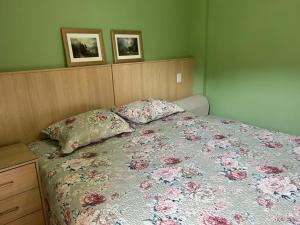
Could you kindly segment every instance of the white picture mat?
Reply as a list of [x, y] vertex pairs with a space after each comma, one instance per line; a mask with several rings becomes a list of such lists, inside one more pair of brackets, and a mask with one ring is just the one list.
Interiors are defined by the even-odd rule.
[[[75, 62], [85, 62], [98, 61], [102, 61], [103, 59], [101, 50], [100, 45], [99, 34], [91, 34], [73, 33], [67, 33], [67, 41], [70, 54], [70, 58], [72, 63]], [[97, 44], [97, 46], [99, 57], [94, 57], [78, 58], [74, 58], [74, 56], [71, 43], [71, 38], [96, 38]]]
[[[142, 58], [141, 54], [140, 37], [139, 35], [129, 34], [115, 34], [115, 40], [117, 53], [117, 57], [119, 60], [126, 59], [137, 59]], [[138, 55], [122, 56], [119, 55], [118, 43], [117, 39], [120, 38], [133, 38], [137, 39], [138, 46], [138, 50], [139, 54]]]

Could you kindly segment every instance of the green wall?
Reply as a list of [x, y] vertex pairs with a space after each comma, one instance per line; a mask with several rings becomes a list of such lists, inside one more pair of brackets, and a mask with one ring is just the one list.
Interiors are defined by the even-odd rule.
[[192, 12], [191, 35], [191, 39], [193, 44], [192, 47], [192, 52], [196, 62], [195, 67], [195, 77], [194, 90], [195, 94], [203, 94], [204, 88], [204, 77], [206, 67], [205, 64], [206, 45], [207, 39], [206, 41], [207, 23], [207, 0], [192, 0], [192, 9], [191, 14]]
[[184, 57], [192, 56], [192, 48], [190, 38], [191, 6], [190, 1], [182, 0], [87, 0], [83, 1], [75, 0], [50, 0], [46, 1], [36, 0], [0, 0], [0, 71], [9, 71], [57, 67], [61, 67], [65, 65], [64, 54], [60, 31], [60, 27], [97, 28], [101, 28], [104, 33], [104, 39], [108, 64], [112, 62], [112, 54], [110, 36], [110, 29], [135, 29], [142, 30], [145, 56], [146, 60], [162, 59]]
[[27, 0], [0, 0], [0, 71], [9, 71], [57, 67], [61, 67], [65, 65], [63, 48], [60, 32], [60, 27], [99, 28], [103, 29], [107, 60], [108, 64], [112, 62], [112, 54], [109, 29], [137, 29], [143, 31], [143, 36], [145, 59], [150, 60], [194, 56], [196, 61], [196, 70], [194, 92], [202, 94], [204, 90], [210, 101], [212, 114], [232, 118], [263, 127], [280, 130], [286, 132], [300, 135], [300, 123], [298, 118], [300, 114], [300, 31], [299, 27], [300, 15], [300, 0], [88, 0], [84, 1], [74, 0], [53, 0], [49, 1]]
[[284, 132], [300, 135], [300, 30], [299, 26], [300, 16], [300, 0], [209, 0], [208, 13], [207, 53], [206, 84], [205, 91], [211, 103], [211, 114], [228, 117], [263, 127], [280, 130]]

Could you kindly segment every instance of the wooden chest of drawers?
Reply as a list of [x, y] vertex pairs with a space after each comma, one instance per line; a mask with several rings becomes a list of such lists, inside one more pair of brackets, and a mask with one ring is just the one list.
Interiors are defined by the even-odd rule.
[[44, 217], [42, 200], [39, 177], [37, 160], [35, 155], [23, 144], [18, 144], [0, 148], [0, 224], [3, 225], [7, 224], [10, 225], [44, 225]]

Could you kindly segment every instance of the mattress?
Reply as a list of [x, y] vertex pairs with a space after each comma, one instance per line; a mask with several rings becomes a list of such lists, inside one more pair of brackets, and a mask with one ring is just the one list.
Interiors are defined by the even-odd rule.
[[173, 115], [146, 125], [137, 125], [134, 133], [122, 135], [81, 149], [68, 156], [59, 157], [57, 143], [49, 140], [32, 143], [29, 147], [38, 155], [48, 214], [52, 224], [97, 225], [189, 225], [198, 224], [203, 225], [270, 224], [300, 224], [300, 138], [282, 133], [269, 131], [235, 121], [209, 116], [202, 117], [186, 112]]

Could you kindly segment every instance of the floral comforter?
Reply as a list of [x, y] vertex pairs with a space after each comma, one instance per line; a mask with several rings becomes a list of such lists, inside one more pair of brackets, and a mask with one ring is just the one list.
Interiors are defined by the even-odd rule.
[[85, 147], [66, 157], [59, 157], [56, 143], [48, 140], [34, 143], [29, 146], [39, 157], [41, 174], [45, 192], [51, 224], [98, 225], [229, 225], [245, 224], [266, 225], [300, 224], [300, 138], [251, 126], [241, 123], [209, 116], [200, 117], [187, 113], [180, 113], [149, 124], [136, 126], [135, 132], [110, 139], [102, 143]]

